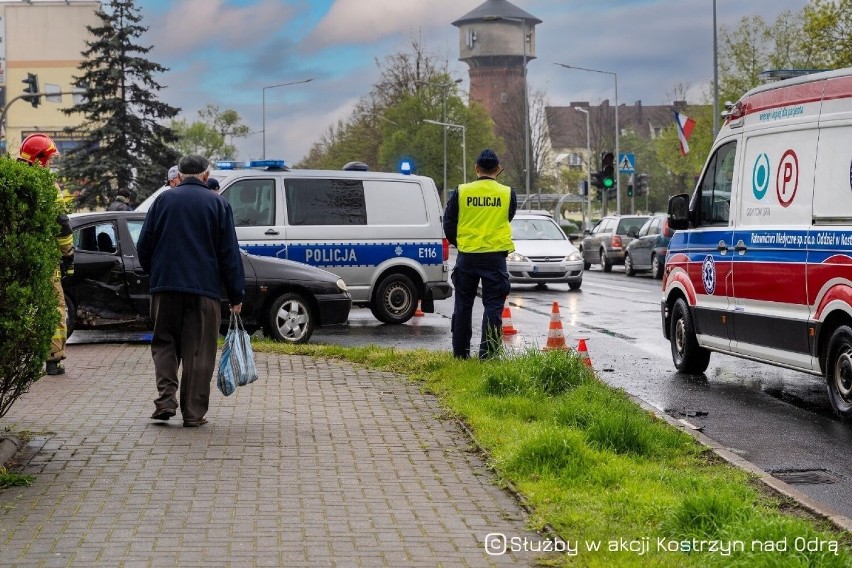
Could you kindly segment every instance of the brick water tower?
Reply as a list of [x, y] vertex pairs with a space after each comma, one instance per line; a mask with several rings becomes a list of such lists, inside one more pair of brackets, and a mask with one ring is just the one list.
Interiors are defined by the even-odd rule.
[[452, 23], [460, 32], [460, 60], [469, 65], [470, 100], [482, 104], [487, 110], [495, 124], [496, 134], [504, 139], [507, 147], [504, 161], [511, 180], [523, 180], [522, 186], [529, 190], [529, 172], [527, 166], [530, 161], [527, 87], [526, 82], [526, 66], [528, 61], [535, 58], [535, 26], [542, 21], [514, 5], [506, 0], [486, 0], [483, 4]]

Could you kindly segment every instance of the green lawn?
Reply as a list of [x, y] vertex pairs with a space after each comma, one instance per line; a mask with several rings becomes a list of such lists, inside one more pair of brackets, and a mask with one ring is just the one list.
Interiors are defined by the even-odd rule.
[[454, 360], [449, 353], [397, 350], [377, 347], [347, 348], [313, 345], [295, 347], [255, 340], [255, 351], [337, 358], [406, 376], [437, 396], [450, 413], [465, 423], [484, 452], [500, 483], [520, 493], [532, 511], [530, 522], [534, 530], [553, 529], [571, 552], [541, 558], [542, 565], [567, 566], [746, 566], [751, 567], [802, 566], [850, 566], [850, 535], [796, 507], [795, 503], [774, 493], [750, 475], [729, 465], [685, 433], [641, 409], [622, 392], [603, 384], [572, 353], [531, 351], [486, 363]]

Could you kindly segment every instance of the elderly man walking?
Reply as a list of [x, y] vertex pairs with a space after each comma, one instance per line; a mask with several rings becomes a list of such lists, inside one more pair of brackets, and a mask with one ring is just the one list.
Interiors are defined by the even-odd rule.
[[[151, 314], [154, 324], [151, 350], [154, 361], [158, 394], [152, 419], [168, 421], [180, 406], [184, 427], [205, 425], [217, 349], [217, 338], [221, 320], [220, 305], [220, 287], [224, 287], [233, 312], [240, 313], [244, 290], [244, 272], [231, 209], [227, 201], [207, 188], [208, 160], [198, 155], [188, 155], [179, 161], [179, 185], [161, 195], [152, 205], [146, 217], [137, 246], [140, 264], [150, 274]], [[179, 381], [177, 372], [182, 363], [183, 371]]]

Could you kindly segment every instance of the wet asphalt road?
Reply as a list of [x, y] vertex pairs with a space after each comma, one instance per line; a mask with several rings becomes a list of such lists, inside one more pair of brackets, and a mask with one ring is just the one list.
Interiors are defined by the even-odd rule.
[[[706, 375], [688, 376], [674, 372], [669, 345], [661, 333], [659, 304], [661, 296], [660, 283], [647, 276], [626, 277], [619, 266], [607, 275], [595, 266], [585, 274], [582, 289], [573, 292], [564, 284], [549, 285], [544, 291], [531, 285], [514, 285], [509, 299], [512, 323], [519, 333], [505, 340], [507, 349], [537, 349], [546, 344], [553, 302], [558, 302], [561, 320], [568, 345], [575, 348], [578, 337], [586, 338], [592, 364], [602, 379], [627, 391], [677, 419], [683, 419], [713, 439], [847, 517], [852, 517], [852, 469], [844, 452], [852, 445], [852, 423], [842, 423], [832, 415], [822, 378], [713, 353]], [[380, 325], [367, 309], [353, 309], [348, 326], [316, 330], [310, 342], [350, 346], [375, 345], [405, 349], [451, 350], [449, 331], [452, 300], [436, 302], [436, 313], [414, 318], [403, 326]], [[68, 343], [146, 341], [146, 334], [123, 334], [95, 332], [76, 332]], [[481, 315], [481, 308], [474, 312], [475, 330]]]

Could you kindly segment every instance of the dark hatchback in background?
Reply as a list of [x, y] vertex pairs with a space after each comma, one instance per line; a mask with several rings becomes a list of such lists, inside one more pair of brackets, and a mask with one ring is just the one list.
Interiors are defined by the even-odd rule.
[[607, 216], [601, 219], [584, 238], [580, 248], [583, 256], [584, 269], [588, 270], [592, 264], [600, 264], [603, 272], [610, 272], [613, 266], [624, 264], [625, 254], [625, 249], [628, 245], [638, 234], [641, 227], [648, 219], [648, 215], [625, 215], [623, 216]]
[[[68, 335], [76, 329], [127, 330], [150, 330], [153, 326], [149, 316], [150, 307], [149, 276], [141, 267], [137, 258], [136, 245], [145, 217], [143, 212], [100, 212], [70, 215], [75, 251], [75, 273], [63, 279], [69, 318]], [[245, 294], [241, 316], [248, 331], [263, 330], [265, 335], [279, 341], [294, 343], [306, 343], [317, 326], [346, 324], [351, 307], [351, 298], [344, 283], [338, 276], [324, 270], [294, 262], [242, 253], [245, 276]], [[228, 301], [222, 300], [223, 323], [227, 324], [230, 313]]]
[[654, 215], [640, 229], [637, 237], [628, 244], [625, 253], [625, 274], [632, 277], [636, 272], [650, 271], [653, 279], [662, 279], [665, 265], [665, 259], [673, 231], [669, 228], [667, 215]]

